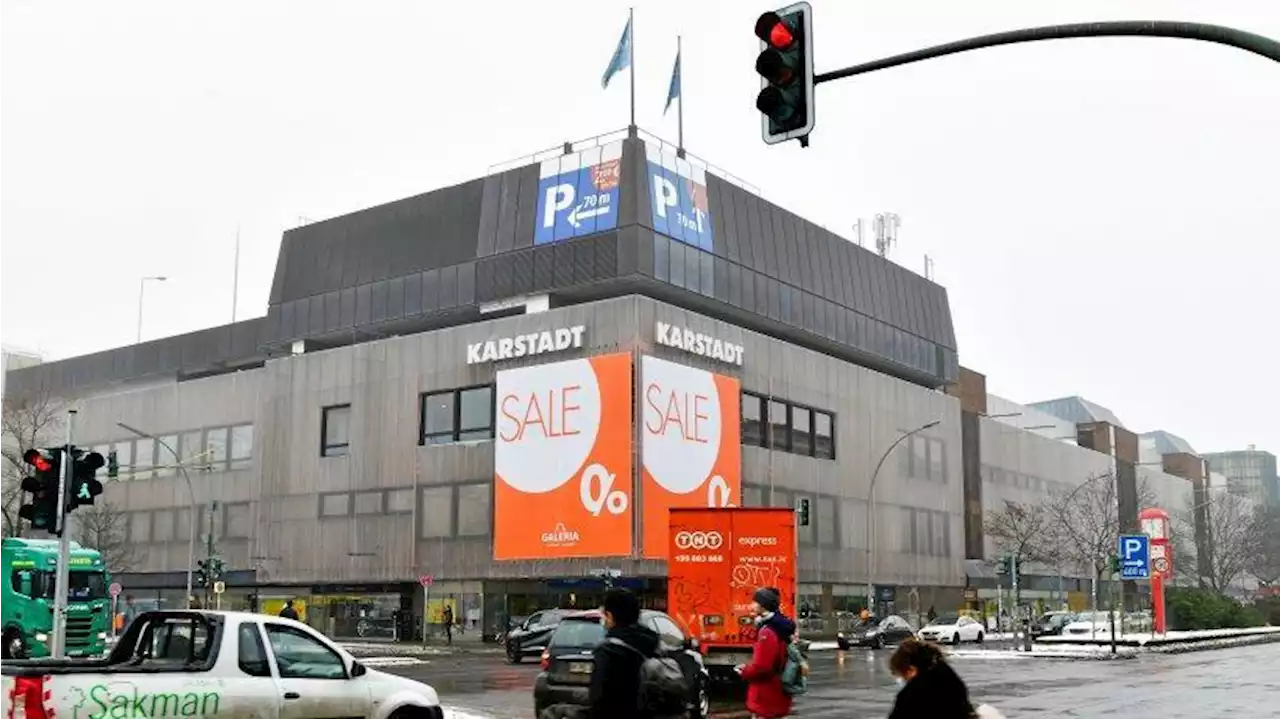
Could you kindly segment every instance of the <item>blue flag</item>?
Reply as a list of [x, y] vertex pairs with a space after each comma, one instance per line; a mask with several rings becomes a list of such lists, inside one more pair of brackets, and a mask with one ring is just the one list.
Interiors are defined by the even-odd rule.
[[614, 75], [621, 71], [630, 67], [632, 52], [632, 26], [631, 19], [629, 19], [615, 51], [607, 67], [602, 79], [602, 88], [606, 88]]
[[664, 115], [669, 109], [673, 101], [681, 97], [681, 53], [678, 51], [675, 61], [670, 82], [668, 95], [664, 109]]

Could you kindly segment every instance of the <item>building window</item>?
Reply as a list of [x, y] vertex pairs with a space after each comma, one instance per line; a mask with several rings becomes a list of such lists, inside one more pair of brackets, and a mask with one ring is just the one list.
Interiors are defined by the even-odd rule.
[[776, 451], [784, 451], [824, 459], [835, 459], [834, 434], [835, 417], [833, 413], [797, 404], [781, 399], [762, 396], [744, 391], [742, 395], [741, 440], [744, 446], [763, 446]]
[[224, 525], [225, 529], [223, 536], [227, 538], [235, 538], [239, 539], [248, 538], [252, 533], [252, 508], [250, 503], [234, 503], [224, 505], [225, 509]]
[[449, 486], [424, 488], [421, 492], [421, 530], [420, 534], [422, 538], [441, 538], [453, 536], [453, 487]]
[[172, 510], [159, 510], [154, 513], [152, 520], [152, 540], [158, 542], [167, 542], [175, 539], [174, 534], [175, 529], [174, 524], [175, 512]]
[[227, 470], [228, 448], [228, 427], [217, 427], [207, 429], [205, 437], [205, 456], [198, 464], [208, 467], [210, 471], [220, 472]]
[[823, 459], [835, 459], [834, 434], [834, 418], [832, 414], [818, 410], [814, 410], [814, 456]]
[[133, 441], [122, 441], [114, 444], [113, 449], [116, 453], [117, 458], [119, 479], [123, 480], [129, 478], [133, 470], [133, 451], [134, 445]]
[[203, 452], [203, 436], [202, 429], [181, 433], [177, 447], [179, 457], [182, 462], [192, 464], [197, 463], [200, 456]]
[[421, 401], [421, 424], [420, 445], [445, 444], [492, 439], [493, 435], [494, 408], [493, 403], [493, 389], [490, 385], [423, 394]]
[[768, 421], [770, 429], [770, 438], [769, 445], [771, 449], [786, 451], [790, 451], [790, 433], [788, 413], [788, 405], [782, 401], [772, 400], [768, 402]]
[[462, 536], [486, 536], [490, 534], [491, 504], [491, 483], [458, 485], [457, 535]]
[[129, 518], [130, 534], [129, 534], [131, 542], [137, 544], [150, 542], [151, 518], [150, 512], [133, 512]]
[[380, 514], [384, 513], [384, 492], [380, 490], [376, 491], [357, 492], [354, 496], [354, 510], [357, 515], [361, 515]]
[[741, 398], [741, 436], [743, 445], [760, 447], [765, 446], [764, 438], [765, 438], [763, 422], [764, 410], [764, 398], [748, 392], [743, 392]]
[[391, 514], [401, 514], [412, 513], [413, 509], [413, 489], [409, 488], [407, 489], [399, 489], [389, 490], [387, 494], [386, 505], [386, 513]]
[[251, 463], [253, 444], [253, 424], [245, 424], [230, 427], [230, 470], [237, 470], [249, 469]]
[[155, 476], [160, 477], [171, 476], [174, 472], [179, 459], [173, 453], [178, 444], [178, 436], [174, 434], [160, 437], [156, 444], [156, 453]]
[[350, 515], [350, 493], [342, 492], [343, 493], [320, 494], [320, 507], [319, 512], [321, 517], [344, 517]]
[[345, 404], [323, 408], [321, 431], [322, 439], [321, 456], [328, 457], [344, 456], [348, 455], [351, 405]]
[[134, 469], [134, 479], [151, 479], [153, 475], [152, 470], [154, 463], [155, 443], [152, 438], [139, 438], [135, 444]]
[[812, 410], [803, 407], [793, 406], [791, 410], [791, 449], [795, 453], [812, 457], [813, 442], [812, 423]]

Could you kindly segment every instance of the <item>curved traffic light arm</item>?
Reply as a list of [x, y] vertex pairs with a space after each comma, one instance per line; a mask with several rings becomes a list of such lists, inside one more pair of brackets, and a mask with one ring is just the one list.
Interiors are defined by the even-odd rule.
[[1057, 25], [1003, 32], [943, 44], [815, 75], [814, 84], [822, 83], [953, 54], [1003, 45], [1061, 39], [1104, 37], [1158, 37], [1195, 40], [1231, 46], [1280, 62], [1280, 43], [1267, 37], [1228, 27], [1197, 23], [1165, 21], [1119, 21]]

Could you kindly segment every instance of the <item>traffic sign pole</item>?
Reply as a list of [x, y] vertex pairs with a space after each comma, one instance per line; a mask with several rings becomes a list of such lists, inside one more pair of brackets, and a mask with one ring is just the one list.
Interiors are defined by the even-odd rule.
[[111, 617], [110, 621], [111, 627], [111, 633], [114, 638], [118, 633], [116, 619], [119, 613], [118, 606], [118, 599], [122, 589], [121, 585], [117, 582], [113, 582], [109, 587], [109, 594], [111, 601]]
[[71, 474], [75, 463], [70, 451], [73, 439], [73, 427], [76, 411], [70, 409], [67, 414], [65, 446], [62, 450], [61, 467], [54, 520], [54, 524], [60, 533], [55, 582], [55, 591], [52, 633], [50, 639], [50, 656], [55, 659], [65, 658], [66, 620], [68, 606], [70, 546], [71, 539], [70, 516], [66, 510], [68, 496], [71, 489]]
[[433, 575], [425, 574], [420, 576], [419, 580], [424, 592], [424, 596], [422, 620], [422, 638], [423, 646], [426, 646], [428, 638], [429, 595], [431, 586], [433, 582]]

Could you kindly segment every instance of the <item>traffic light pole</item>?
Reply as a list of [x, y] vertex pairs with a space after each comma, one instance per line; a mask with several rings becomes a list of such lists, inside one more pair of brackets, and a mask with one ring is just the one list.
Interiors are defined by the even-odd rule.
[[74, 460], [70, 452], [73, 440], [73, 427], [76, 411], [69, 409], [66, 425], [66, 441], [62, 451], [55, 526], [60, 531], [58, 558], [56, 570], [54, 607], [52, 633], [50, 640], [50, 654], [53, 659], [65, 658], [66, 623], [69, 589], [69, 568], [71, 535], [70, 526], [70, 514], [66, 511], [68, 498], [71, 486], [71, 476], [74, 466]]
[[1010, 31], [956, 41], [876, 60], [813, 76], [814, 83], [819, 84], [867, 73], [968, 51], [1005, 45], [1059, 39], [1106, 37], [1157, 37], [1196, 40], [1226, 45], [1257, 54], [1280, 63], [1280, 43], [1272, 39], [1233, 28], [1198, 23], [1163, 21], [1121, 21], [1068, 24]]

